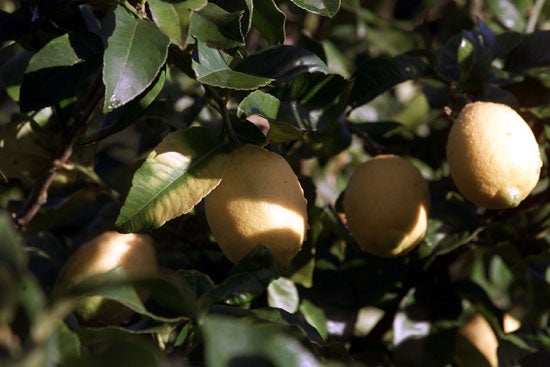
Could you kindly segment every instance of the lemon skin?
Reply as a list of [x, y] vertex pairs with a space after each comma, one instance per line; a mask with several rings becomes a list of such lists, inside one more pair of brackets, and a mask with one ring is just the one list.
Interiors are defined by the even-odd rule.
[[351, 175], [344, 193], [343, 207], [348, 228], [362, 250], [377, 256], [389, 258], [405, 254], [410, 251], [420, 243], [426, 233], [428, 222], [430, 206], [430, 198], [427, 182], [413, 164], [401, 157], [395, 155], [387, 154], [378, 156], [360, 164]]
[[[61, 271], [56, 284], [57, 291], [67, 291], [84, 280], [92, 276], [104, 273], [122, 266], [128, 279], [136, 279], [153, 276], [158, 272], [157, 258], [153, 239], [147, 235], [137, 234], [123, 234], [109, 230], [81, 245], [67, 261]], [[85, 296], [80, 299], [74, 311], [77, 318], [82, 325], [94, 326], [118, 325], [127, 320], [133, 315], [133, 311], [116, 302], [100, 296]], [[147, 297], [147, 293], [138, 290], [138, 294], [143, 302]]]
[[270, 246], [276, 266], [283, 271], [287, 269], [291, 261], [299, 251], [306, 237], [307, 227], [307, 209], [303, 191], [297, 177], [288, 163], [283, 157], [276, 153], [268, 151], [256, 145], [244, 145], [233, 152], [220, 183], [204, 200], [206, 218], [213, 235], [226, 257], [233, 263], [237, 263], [259, 244]]
[[450, 130], [446, 148], [450, 174], [461, 194], [475, 204], [488, 209], [502, 209], [518, 206], [532, 191], [538, 182], [542, 165], [539, 146], [530, 128], [518, 113], [506, 105], [488, 102], [476, 102], [465, 105]]

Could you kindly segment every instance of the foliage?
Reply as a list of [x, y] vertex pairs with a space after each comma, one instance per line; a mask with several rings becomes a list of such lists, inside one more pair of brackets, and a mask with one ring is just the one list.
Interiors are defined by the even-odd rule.
[[[457, 330], [470, 313], [481, 313], [499, 337], [499, 355], [502, 365], [538, 366], [550, 350], [550, 195], [548, 163], [550, 156], [550, 3], [538, 0], [433, 1], [287, 0], [72, 0], [26, 1], [7, 0], [0, 3], [0, 306], [0, 366], [161, 366], [203, 364], [214, 366], [268, 365], [279, 366], [453, 366]], [[231, 265], [216, 245], [205, 220], [202, 199], [219, 183], [230, 152], [241, 143], [261, 144], [285, 156], [298, 175], [308, 201], [309, 237], [286, 275], [276, 272], [269, 249], [260, 245], [240, 263]], [[514, 107], [528, 121], [538, 140], [545, 163], [537, 189], [516, 209], [493, 211], [477, 208], [463, 199], [450, 179], [445, 154], [446, 138], [453, 118], [465, 103], [475, 100], [497, 101]], [[360, 252], [341, 219], [341, 196], [352, 169], [367, 158], [380, 153], [395, 153], [410, 159], [429, 181], [432, 204], [428, 233], [416, 251], [396, 259], [382, 259]], [[155, 239], [163, 272], [159, 277], [138, 282], [152, 294], [144, 305], [127, 282], [99, 276], [63, 295], [53, 292], [56, 277], [69, 255], [83, 242], [110, 228], [128, 232], [149, 232]], [[130, 324], [96, 328], [80, 326], [71, 313], [80, 295], [100, 294], [137, 311]], [[506, 334], [502, 327], [503, 314], [512, 314], [523, 322], [519, 331]], [[484, 363], [475, 353], [469, 359], [473, 366]]]

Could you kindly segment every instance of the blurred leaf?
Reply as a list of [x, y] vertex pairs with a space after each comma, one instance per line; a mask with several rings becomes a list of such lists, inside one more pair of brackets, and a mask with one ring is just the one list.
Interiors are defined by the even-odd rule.
[[302, 8], [312, 13], [330, 17], [333, 17], [339, 11], [341, 0], [292, 0], [293, 3]]
[[550, 66], [550, 50], [546, 47], [541, 46], [550, 43], [550, 30], [546, 30], [544, 31], [537, 31], [523, 36], [519, 45], [512, 50], [508, 55], [504, 68], [506, 70], [520, 73], [531, 67]]
[[9, 178], [34, 178], [50, 166], [56, 148], [52, 135], [45, 131], [32, 121], [14, 121], [0, 127], [0, 168], [4, 174]]
[[298, 291], [296, 287], [292, 281], [288, 278], [280, 277], [280, 278], [273, 280], [270, 284], [268, 288], [268, 306], [280, 308], [290, 313], [293, 313], [297, 311], [300, 303]]
[[122, 130], [136, 122], [146, 113], [148, 107], [151, 105], [161, 92], [165, 86], [166, 77], [166, 73], [163, 69], [159, 74], [156, 81], [139, 97], [125, 105], [107, 114], [104, 118], [103, 125], [100, 130], [83, 140], [82, 144], [96, 143]]
[[109, 112], [128, 103], [144, 92], [155, 80], [166, 60], [170, 41], [152, 22], [145, 20], [138, 20], [131, 16], [123, 7], [117, 6], [114, 12], [110, 12], [103, 20], [103, 35], [104, 41], [107, 46], [104, 54], [103, 65], [103, 81], [105, 85], [105, 98], [103, 108], [104, 112]]
[[248, 365], [261, 366], [265, 365], [281, 367], [295, 367], [310, 366], [315, 367], [321, 365], [314, 355], [302, 345], [300, 341], [288, 335], [284, 327], [250, 318], [233, 318], [211, 315], [205, 318], [203, 325], [203, 330], [205, 341], [205, 356], [207, 365], [212, 367], [237, 366]]
[[306, 299], [303, 299], [300, 304], [299, 310], [304, 316], [308, 323], [314, 327], [318, 332], [325, 341], [328, 336], [327, 320], [322, 308], [319, 307], [314, 304]]
[[513, 32], [503, 32], [495, 35], [495, 41], [494, 45], [492, 49], [495, 57], [505, 57], [509, 52], [517, 47], [522, 41], [525, 36], [524, 34]]
[[480, 90], [485, 82], [489, 79], [491, 72], [491, 64], [493, 56], [491, 49], [475, 34], [464, 30], [462, 39], [457, 52], [457, 59], [460, 70], [460, 77], [459, 82], [462, 87], [467, 90], [472, 91]]
[[29, 26], [28, 22], [18, 15], [20, 14], [10, 14], [3, 10], [0, 10], [0, 43], [13, 40], [17, 40], [21, 37], [25, 35], [29, 30]]
[[286, 18], [284, 13], [278, 8], [274, 0], [254, 1], [252, 22], [264, 39], [271, 45], [284, 43], [285, 38], [285, 22]]
[[191, 26], [190, 31], [191, 35], [209, 47], [221, 49], [225, 49], [244, 45], [244, 34], [241, 28], [241, 22], [243, 15], [243, 11], [239, 11], [229, 12], [225, 10], [217, 5], [209, 2], [206, 6], [191, 15]]
[[291, 124], [287, 123], [277, 122], [270, 122], [270, 128], [267, 134], [267, 140], [272, 144], [285, 143], [300, 140], [304, 136], [305, 132]]
[[26, 263], [27, 261], [22, 239], [19, 233], [15, 230], [12, 219], [8, 212], [0, 209], [0, 262], [5, 265], [18, 272], [22, 272], [26, 267]]
[[229, 67], [228, 55], [217, 49], [211, 48], [199, 41], [196, 41], [193, 51], [193, 59], [192, 66], [197, 78], [198, 82], [218, 87], [235, 89], [240, 90], [258, 89], [256, 88], [269, 84], [273, 79], [260, 77], [233, 70]]
[[213, 138], [207, 128], [193, 127], [168, 134], [163, 140], [148, 156], [145, 162], [136, 172], [132, 181], [132, 187], [116, 221], [117, 227], [126, 232], [138, 232], [147, 231], [159, 227], [169, 220], [189, 212], [199, 201], [218, 185], [229, 157], [228, 152], [228, 146], [224, 143]]
[[178, 44], [181, 48], [185, 48], [189, 34], [190, 18], [192, 13], [201, 9], [207, 4], [207, 0], [187, 0], [181, 1], [153, 0], [149, 0], [148, 4], [154, 21], [162, 32], [170, 38], [172, 42]]
[[100, 67], [100, 58], [103, 48], [100, 39], [95, 34], [87, 33], [69, 33], [54, 39], [35, 54], [30, 60], [24, 75], [20, 93], [21, 111], [29, 111], [53, 105], [68, 97], [74, 96], [86, 78]]
[[524, 15], [520, 13], [520, 12], [514, 3], [514, 1], [508, 0], [488, 0], [487, 4], [492, 13], [493, 13], [506, 28], [516, 30], [514, 31], [523, 32], [525, 29], [526, 23], [525, 25]]
[[269, 47], [252, 54], [244, 59], [241, 63], [237, 65], [236, 70], [247, 74], [251, 74], [280, 81], [289, 81], [301, 74], [318, 72], [328, 74], [328, 67], [319, 57], [310, 51], [300, 47], [287, 45], [278, 45]]
[[392, 58], [382, 57], [369, 59], [359, 64], [355, 73], [356, 78], [351, 96], [352, 106], [358, 106], [367, 103], [383, 92], [405, 81], [432, 75], [433, 72], [430, 66], [417, 57], [405, 54], [403, 54]]

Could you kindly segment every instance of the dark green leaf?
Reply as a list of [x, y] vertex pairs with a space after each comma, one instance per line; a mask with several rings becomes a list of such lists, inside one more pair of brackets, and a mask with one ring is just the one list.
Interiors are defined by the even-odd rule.
[[190, 34], [210, 47], [221, 49], [225, 49], [244, 45], [244, 34], [241, 29], [241, 22], [244, 11], [239, 11], [229, 12], [218, 6], [212, 3], [208, 3], [205, 7], [191, 15], [191, 25]]
[[20, 94], [21, 110], [26, 111], [34, 110], [44, 107], [53, 105], [68, 97], [74, 96], [86, 78], [99, 68], [102, 49], [101, 40], [96, 35], [89, 33], [69, 33], [54, 39], [45, 46], [31, 58], [23, 78]]
[[332, 17], [337, 13], [340, 7], [340, 0], [292, 0], [293, 3], [302, 8], [310, 12], [321, 15], [325, 16]]
[[285, 22], [286, 18], [284, 14], [277, 6], [274, 0], [264, 0], [262, 1], [256, 1], [254, 5], [252, 22], [264, 39], [270, 44], [282, 44], [285, 39]]
[[106, 46], [103, 62], [103, 80], [105, 88], [104, 112], [109, 112], [128, 103], [144, 92], [155, 80], [166, 60], [170, 41], [152, 22], [145, 20], [138, 20], [133, 17], [123, 8], [119, 6], [105, 17], [103, 23], [103, 35]]
[[518, 46], [511, 51], [506, 59], [505, 70], [517, 72], [522, 72], [529, 68], [546, 66], [550, 66], [550, 52], [549, 47], [542, 46], [550, 43], [550, 30], [546, 31], [538, 31], [524, 36]]
[[310, 51], [296, 46], [284, 45], [280, 45], [266, 48], [247, 57], [237, 66], [236, 70], [247, 74], [251, 74], [281, 81], [289, 81], [299, 75], [305, 73], [309, 73], [320, 72], [326, 74], [329, 72], [326, 64], [316, 55]]
[[6, 265], [19, 272], [23, 271], [25, 269], [27, 261], [22, 239], [18, 232], [15, 230], [11, 216], [5, 210], [0, 210], [0, 263]]
[[6, 89], [7, 94], [15, 101], [19, 101], [21, 85], [23, 81], [23, 77], [30, 60], [34, 54], [31, 51], [23, 50], [8, 60], [2, 67], [0, 71], [0, 81]]
[[192, 66], [197, 78], [198, 82], [218, 87], [235, 89], [240, 90], [245, 90], [256, 89], [270, 83], [272, 79], [247, 74], [233, 70], [229, 66], [228, 60], [229, 56], [221, 51], [207, 46], [200, 41], [196, 41], [193, 53], [193, 61]]
[[169, 220], [189, 212], [199, 201], [218, 185], [229, 157], [227, 144], [213, 138], [206, 128], [194, 127], [171, 133], [151, 152], [144, 163], [136, 172], [132, 181], [132, 187], [116, 221], [117, 227], [126, 232], [136, 232], [147, 231], [159, 227]]
[[189, 34], [190, 18], [192, 13], [201, 9], [207, 4], [207, 0], [186, 0], [182, 1], [172, 0], [149, 0], [148, 3], [154, 21], [162, 32], [170, 38], [172, 42], [178, 44], [181, 48], [185, 48]]
[[103, 125], [101, 129], [85, 139], [82, 143], [86, 144], [100, 141], [122, 130], [136, 122], [146, 114], [147, 109], [157, 97], [165, 86], [166, 74], [163, 70], [159, 75], [157, 79], [149, 89], [144, 94], [126, 105], [107, 114], [104, 118]]
[[214, 304], [246, 305], [255, 298], [264, 293], [270, 283], [279, 274], [274, 264], [271, 251], [268, 246], [259, 245], [240, 261], [232, 270], [223, 283], [209, 290], [199, 299], [198, 303], [200, 308], [205, 309]]
[[309, 366], [316, 367], [321, 365], [312, 352], [305, 348], [301, 342], [288, 334], [284, 327], [250, 318], [233, 318], [216, 315], [211, 315], [205, 318], [203, 325], [203, 330], [205, 341], [205, 356], [207, 365], [213, 367], [238, 366], [275, 366], [296, 367]]
[[432, 74], [431, 67], [420, 59], [414, 56], [404, 54], [392, 58], [380, 57], [367, 60], [357, 66], [357, 70], [355, 74], [355, 79], [354, 88], [352, 92], [351, 98], [353, 106], [358, 106], [370, 101], [382, 93], [402, 82], [427, 76]]

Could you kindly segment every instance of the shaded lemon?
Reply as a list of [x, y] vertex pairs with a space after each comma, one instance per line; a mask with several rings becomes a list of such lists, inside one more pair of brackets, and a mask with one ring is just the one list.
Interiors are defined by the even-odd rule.
[[451, 175], [459, 191], [469, 200], [477, 205], [490, 209], [502, 209], [516, 206], [529, 195], [538, 182], [542, 163], [538, 144], [531, 130], [524, 120], [511, 108], [506, 105], [488, 102], [474, 102], [466, 105], [461, 111], [449, 134], [447, 145], [447, 157]]
[[276, 265], [281, 269], [286, 269], [293, 258], [299, 251], [306, 236], [307, 224], [307, 208], [302, 188], [293, 170], [283, 157], [254, 145], [244, 145], [233, 152], [219, 185], [204, 200], [206, 217], [213, 234], [223, 252], [231, 262], [236, 263], [260, 243], [271, 248]]
[[[136, 279], [156, 275], [158, 268], [153, 238], [139, 234], [123, 234], [109, 230], [82, 245], [77, 250], [67, 261], [60, 273], [56, 288], [64, 290], [68, 290], [91, 276], [102, 274], [122, 266], [128, 279]], [[114, 301], [106, 299], [100, 296], [86, 296], [79, 301], [74, 313], [82, 324], [95, 326], [120, 324], [128, 319], [133, 315], [133, 311]], [[144, 301], [147, 295], [143, 292], [137, 292]]]
[[361, 164], [355, 169], [350, 178], [344, 194], [343, 206], [348, 228], [362, 250], [381, 257], [393, 257], [408, 252], [418, 245], [426, 233], [430, 206], [430, 198], [427, 182], [413, 164], [407, 160], [395, 155], [388, 154], [377, 156]]

